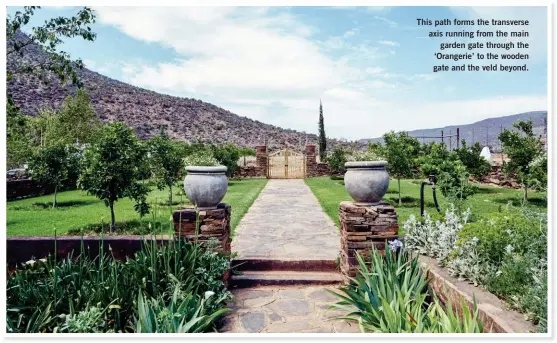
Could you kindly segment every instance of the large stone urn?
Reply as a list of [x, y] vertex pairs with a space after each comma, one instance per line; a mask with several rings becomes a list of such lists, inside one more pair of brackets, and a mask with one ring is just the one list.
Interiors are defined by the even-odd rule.
[[349, 162], [345, 163], [346, 172], [344, 177], [344, 181], [346, 189], [350, 195], [356, 202], [364, 204], [378, 204], [382, 198], [386, 194], [389, 183], [389, 175], [386, 169], [387, 163], [386, 161], [358, 161], [356, 162]]
[[227, 167], [223, 166], [187, 166], [185, 169], [187, 174], [184, 180], [184, 190], [188, 199], [201, 210], [211, 209], [215, 209], [225, 196], [228, 186], [228, 179], [225, 173], [227, 171]]

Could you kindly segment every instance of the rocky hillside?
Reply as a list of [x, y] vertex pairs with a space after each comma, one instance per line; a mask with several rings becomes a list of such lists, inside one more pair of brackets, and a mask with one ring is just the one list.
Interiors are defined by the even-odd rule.
[[[302, 148], [306, 143], [317, 143], [317, 135], [281, 128], [243, 117], [209, 103], [197, 99], [176, 97], [157, 93], [121, 82], [84, 68], [78, 72], [89, 95], [97, 114], [104, 122], [122, 121], [134, 129], [139, 137], [147, 138], [158, 132], [158, 128], [162, 125], [167, 126], [169, 135], [175, 139], [218, 143], [231, 142], [244, 146], [253, 146], [267, 142], [271, 149], [285, 146]], [[41, 84], [36, 76], [25, 75], [16, 77], [7, 84], [7, 91], [26, 115], [35, 116], [40, 109], [47, 108], [56, 109], [60, 108], [66, 97], [75, 93], [76, 87], [63, 85], [54, 77], [48, 85]], [[27, 61], [36, 64], [47, 57], [38, 45], [24, 47]], [[14, 70], [22, 61], [11, 54], [8, 58], [8, 70]], [[21, 32], [15, 39], [26, 39]], [[329, 146], [334, 145], [336, 141], [331, 141]], [[316, 107], [316, 123], [318, 113]]]

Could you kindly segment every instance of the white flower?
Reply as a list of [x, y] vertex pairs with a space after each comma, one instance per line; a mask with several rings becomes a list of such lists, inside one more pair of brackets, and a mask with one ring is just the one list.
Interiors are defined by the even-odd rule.
[[30, 260], [24, 263], [27, 265], [33, 266], [36, 262], [35, 260], [34, 260]]
[[511, 246], [513, 245], [508, 244], [505, 248], [506, 252], [509, 254], [511, 254], [514, 250], [515, 249]]
[[47, 259], [45, 258], [41, 258], [43, 259], [39, 259], [40, 262], [45, 263], [47, 262]]
[[473, 243], [476, 244], [479, 242], [479, 238], [475, 237], [473, 237], [472, 240]]
[[214, 295], [215, 293], [212, 291], [206, 291], [204, 294], [205, 299], [207, 299]]

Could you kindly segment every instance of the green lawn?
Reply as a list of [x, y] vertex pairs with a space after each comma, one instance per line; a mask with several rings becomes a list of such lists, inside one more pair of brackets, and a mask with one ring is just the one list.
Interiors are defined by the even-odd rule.
[[[57, 197], [58, 208], [52, 209], [52, 195], [31, 198], [7, 202], [7, 236], [40, 236], [53, 235], [55, 227], [58, 234], [79, 234], [80, 229], [84, 229], [86, 233], [99, 232], [102, 225], [106, 230], [110, 217], [110, 211], [102, 201], [79, 190], [60, 192]], [[132, 234], [136, 234], [152, 232], [163, 233], [172, 233], [171, 213], [174, 209], [188, 203], [186, 196], [177, 195], [180, 189], [174, 189], [173, 206], [168, 206], [168, 191], [154, 188], [150, 194], [148, 200], [151, 205], [151, 213], [141, 219], [134, 209], [134, 203], [127, 198], [119, 200], [115, 205], [115, 214], [118, 228]], [[243, 216], [266, 184], [266, 179], [229, 180], [229, 189], [223, 201], [229, 203], [232, 207], [231, 227], [233, 231]]]
[[[519, 190], [485, 186], [480, 186], [479, 191], [466, 201], [466, 206], [470, 208], [475, 218], [482, 217], [499, 210], [499, 206], [505, 206], [508, 202], [512, 201], [514, 205], [520, 205], [523, 192]], [[306, 178], [305, 182], [316, 196], [325, 212], [331, 217], [337, 226], [339, 226], [338, 207], [340, 202], [346, 200], [352, 200], [345, 188], [342, 180], [333, 180], [329, 177]], [[411, 214], [419, 216], [420, 208], [420, 186], [421, 180], [401, 180], [402, 205], [398, 206], [398, 189], [396, 180], [391, 179], [388, 191], [384, 199], [396, 207], [399, 218], [399, 225], [402, 230], [402, 223], [408, 219]], [[529, 205], [544, 213], [547, 209], [546, 193], [541, 193], [529, 191]], [[435, 212], [431, 188], [427, 185], [424, 191], [425, 199], [425, 210], [429, 212]], [[443, 196], [437, 191], [438, 201], [442, 211], [446, 210], [447, 202]]]

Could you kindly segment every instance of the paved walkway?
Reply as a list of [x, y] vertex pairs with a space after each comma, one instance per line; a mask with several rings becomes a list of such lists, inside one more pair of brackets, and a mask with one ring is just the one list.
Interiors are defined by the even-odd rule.
[[232, 244], [232, 251], [237, 252], [240, 259], [314, 260], [336, 260], [340, 250], [340, 239], [338, 230], [332, 221], [323, 211], [316, 198], [303, 180], [299, 179], [284, 180], [270, 179], [267, 184], [241, 221], [238, 226]]
[[[225, 323], [219, 332], [236, 333], [360, 333], [357, 323], [335, 319], [346, 314], [346, 312], [335, 310], [328, 310], [330, 305], [337, 302], [339, 298], [327, 292], [323, 286], [284, 286], [278, 287], [264, 286], [254, 288], [233, 290], [235, 298], [232, 312], [225, 317]], [[334, 290], [334, 287], [328, 288]]]

